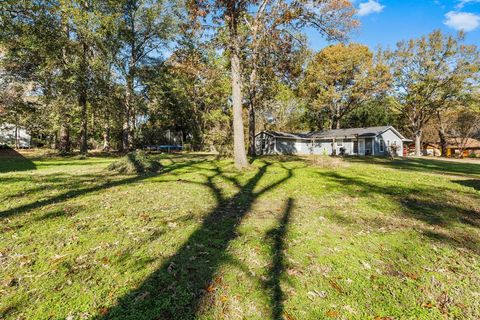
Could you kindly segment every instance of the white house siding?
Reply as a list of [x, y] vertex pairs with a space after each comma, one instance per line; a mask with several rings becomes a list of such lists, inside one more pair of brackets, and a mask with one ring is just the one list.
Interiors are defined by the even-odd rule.
[[[4, 124], [0, 124], [0, 145], [7, 145], [12, 147], [16, 147], [15, 138], [15, 125], [6, 123]], [[18, 140], [18, 144], [20, 148], [29, 148], [31, 145], [31, 137], [24, 128], [18, 127], [17, 132]]]
[[[397, 155], [402, 157], [403, 153], [403, 142], [401, 138], [393, 131], [389, 129], [378, 136], [377, 135], [375, 146], [375, 155], [388, 155], [388, 151], [389, 145], [397, 144], [396, 145], [398, 146]], [[384, 139], [383, 140], [385, 144], [384, 153], [380, 152], [380, 139]]]
[[303, 155], [308, 154], [310, 153], [308, 141], [304, 140], [287, 139], [283, 138], [277, 138], [276, 141], [276, 153], [281, 154], [294, 154]]

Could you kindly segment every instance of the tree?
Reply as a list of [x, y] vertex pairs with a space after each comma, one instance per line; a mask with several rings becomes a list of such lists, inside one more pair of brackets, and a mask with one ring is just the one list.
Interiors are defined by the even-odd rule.
[[[253, 106], [255, 102], [256, 88], [258, 76], [257, 64], [262, 56], [261, 44], [269, 44], [264, 50], [279, 53], [283, 46], [272, 45], [275, 37], [282, 38], [278, 35], [295, 33], [306, 27], [316, 28], [325, 34], [340, 37], [357, 24], [353, 18], [355, 11], [349, 1], [339, 0], [299, 1], [264, 1], [228, 1], [194, 2], [190, 3], [190, 9], [194, 16], [203, 16], [205, 20], [217, 23], [217, 31], [226, 33], [226, 39], [223, 43], [223, 48], [230, 56], [231, 85], [233, 116], [234, 159], [236, 167], [240, 169], [247, 167], [248, 163], [246, 158], [243, 122], [243, 103], [244, 99], [242, 73], [246, 70], [241, 58], [248, 53], [248, 43], [252, 43], [251, 60], [253, 66], [250, 75], [250, 100], [254, 102], [250, 104], [250, 135], [252, 135], [254, 124], [254, 115]], [[250, 33], [244, 30], [245, 25], [250, 28]], [[266, 42], [266, 35], [273, 36]]]
[[118, 3], [117, 10], [123, 13], [120, 18], [119, 25], [120, 38], [123, 44], [123, 49], [119, 53], [119, 67], [124, 77], [125, 81], [124, 120], [123, 128], [122, 149], [127, 150], [131, 148], [132, 142], [132, 126], [135, 127], [136, 123], [135, 98], [135, 89], [137, 78], [137, 71], [143, 65], [154, 62], [159, 59], [167, 48], [167, 44], [175, 35], [177, 11], [175, 2], [167, 2], [160, 0], [123, 0]]
[[343, 118], [365, 102], [385, 93], [389, 86], [390, 74], [380, 59], [375, 61], [374, 56], [366, 46], [358, 44], [344, 44], [340, 43], [326, 48], [317, 53], [307, 67], [305, 78], [302, 85], [302, 93], [307, 100], [310, 112], [318, 117], [317, 127], [322, 128], [324, 124], [324, 117], [328, 118], [328, 127], [339, 129]]
[[[415, 137], [415, 156], [421, 156], [422, 132], [425, 126], [433, 116], [442, 114], [446, 110], [455, 105], [457, 101], [469, 87], [478, 70], [478, 54], [475, 47], [461, 44], [464, 39], [462, 32], [457, 37], [443, 35], [440, 31], [435, 31], [427, 36], [398, 43], [395, 51], [388, 53], [394, 81], [394, 88], [392, 92], [396, 102], [393, 106], [402, 113], [409, 121], [409, 127]], [[440, 126], [442, 145], [446, 145], [443, 130]], [[438, 122], [442, 122], [441, 117]]]
[[249, 31], [247, 35], [249, 42], [246, 65], [249, 70], [247, 90], [248, 90], [249, 155], [255, 155], [255, 109], [262, 103], [261, 99], [270, 98], [262, 94], [262, 88], [271, 81], [280, 80], [282, 76], [271, 77], [272, 71], [280, 74], [295, 75], [295, 71], [299, 71], [303, 62], [302, 51], [306, 45], [305, 39], [299, 34], [304, 27], [310, 27], [329, 40], [341, 41], [346, 39], [349, 32], [359, 24], [353, 17], [355, 11], [349, 1], [321, 1], [317, 2], [303, 1], [271, 1], [265, 0], [259, 2], [245, 19]]

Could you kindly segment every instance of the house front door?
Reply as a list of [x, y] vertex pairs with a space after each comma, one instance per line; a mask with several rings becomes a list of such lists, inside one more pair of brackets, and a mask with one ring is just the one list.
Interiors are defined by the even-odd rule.
[[358, 142], [358, 154], [361, 155], [365, 155], [365, 140], [363, 139], [359, 139]]

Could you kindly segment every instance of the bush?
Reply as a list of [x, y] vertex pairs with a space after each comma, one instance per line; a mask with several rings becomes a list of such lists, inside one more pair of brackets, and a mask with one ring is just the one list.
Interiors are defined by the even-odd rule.
[[469, 158], [477, 158], [478, 157], [476, 153], [474, 152], [473, 152], [469, 154], [468, 157]]
[[109, 165], [108, 169], [114, 171], [124, 174], [133, 174], [150, 173], [159, 171], [162, 167], [158, 161], [149, 159], [145, 152], [141, 151], [135, 151], [129, 153], [120, 159], [121, 160], [116, 161]]

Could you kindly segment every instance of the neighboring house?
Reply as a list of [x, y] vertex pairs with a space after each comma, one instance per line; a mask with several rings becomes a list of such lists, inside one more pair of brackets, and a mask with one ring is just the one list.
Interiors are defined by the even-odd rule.
[[396, 148], [397, 155], [404, 155], [404, 143], [412, 141], [407, 139], [392, 126], [342, 129], [304, 133], [288, 133], [272, 131], [263, 131], [257, 134], [255, 142], [258, 153], [263, 155], [282, 154], [294, 154], [299, 155], [320, 154], [333, 155], [331, 154], [385, 156], [390, 154], [390, 150]]
[[27, 148], [31, 148], [31, 137], [28, 133], [25, 128], [15, 126], [15, 125], [7, 123], [3, 123], [5, 124], [0, 124], [0, 145], [7, 145], [11, 147]]
[[460, 156], [460, 152], [463, 151], [462, 157], [466, 157], [473, 154], [480, 156], [480, 140], [472, 138], [456, 138], [447, 140], [447, 156], [449, 157], [453, 156], [457, 157]]

